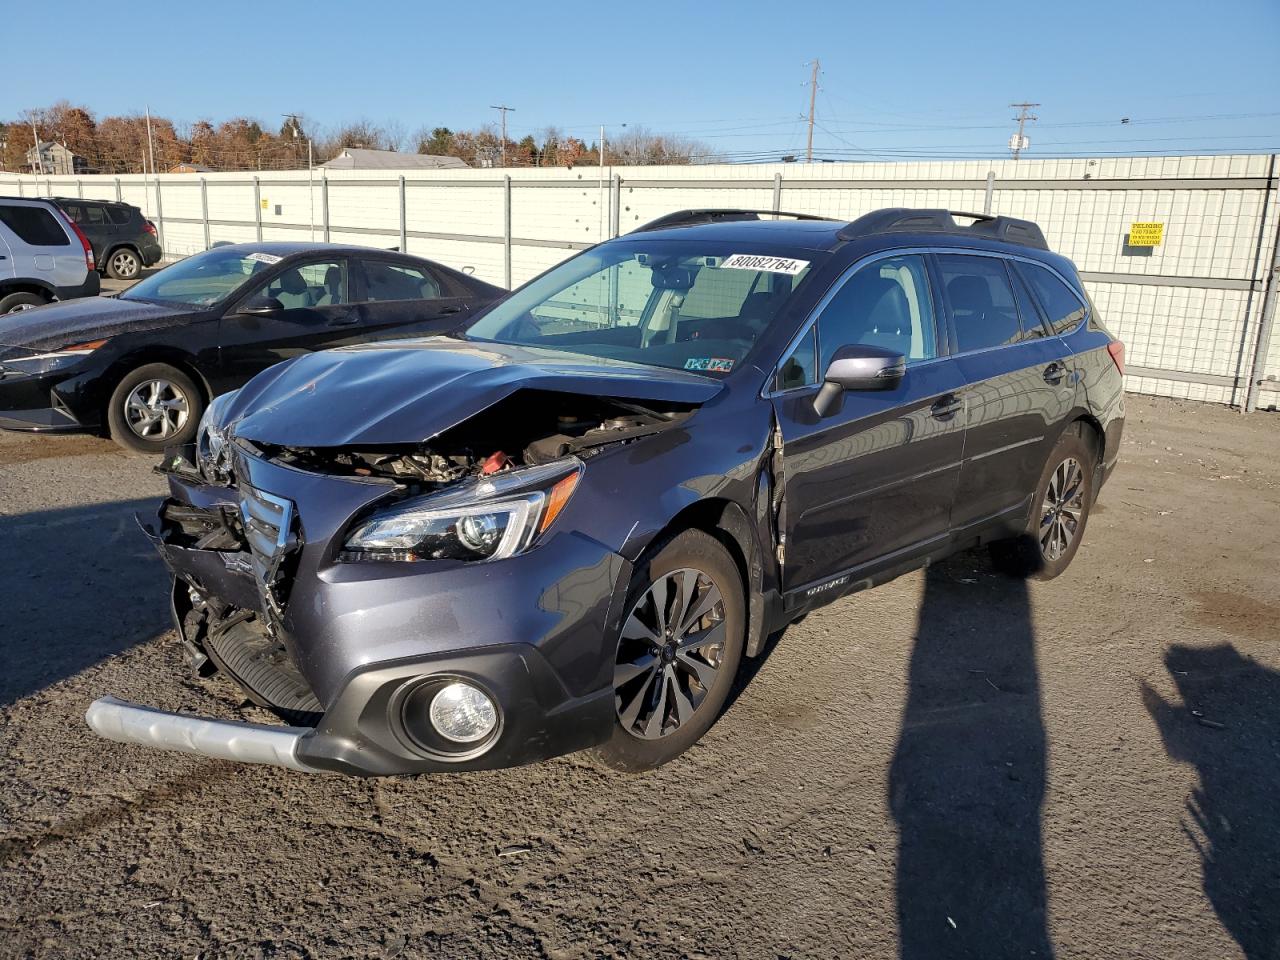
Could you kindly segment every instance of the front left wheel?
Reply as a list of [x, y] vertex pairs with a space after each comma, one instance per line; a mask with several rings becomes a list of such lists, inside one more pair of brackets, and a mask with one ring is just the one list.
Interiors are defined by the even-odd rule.
[[728, 550], [708, 533], [689, 529], [669, 540], [636, 565], [614, 664], [615, 725], [611, 738], [597, 750], [604, 763], [618, 770], [635, 771], [649, 770], [675, 758], [699, 740], [714, 723], [727, 701], [743, 653], [746, 623], [744, 590], [739, 570]]
[[112, 439], [125, 448], [142, 453], [161, 455], [166, 447], [188, 443], [194, 438], [203, 410], [203, 397], [189, 375], [167, 364], [155, 363], [145, 365], [132, 371], [121, 380], [109, 400], [108, 425]]

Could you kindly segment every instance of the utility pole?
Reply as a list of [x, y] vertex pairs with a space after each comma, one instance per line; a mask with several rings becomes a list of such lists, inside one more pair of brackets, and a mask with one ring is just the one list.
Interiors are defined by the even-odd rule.
[[154, 146], [150, 114], [149, 115], [149, 104], [146, 108], [146, 125], [148, 141], [148, 150], [150, 158], [150, 164], [153, 175], [157, 173], [155, 161]]
[[509, 111], [514, 111], [514, 108], [504, 105], [492, 105], [491, 108], [500, 111], [501, 115], [501, 166], [506, 167], [506, 155], [507, 129], [506, 116]]
[[812, 63], [812, 70], [810, 82], [810, 106], [808, 118], [807, 163], [813, 163], [813, 140], [816, 94], [818, 87], [818, 77], [820, 65], [819, 59], [815, 59]]
[[39, 174], [44, 175], [43, 159], [41, 151], [41, 145], [36, 125], [33, 119], [32, 128]]
[[1020, 152], [1029, 146], [1029, 142], [1024, 135], [1024, 129], [1026, 121], [1036, 121], [1040, 118], [1027, 112], [1041, 105], [1037, 103], [1013, 103], [1010, 107], [1019, 109], [1019, 115], [1015, 118], [1018, 122], [1018, 131], [1010, 140], [1009, 145], [1012, 153], [1012, 157], [1015, 161], [1019, 159]]

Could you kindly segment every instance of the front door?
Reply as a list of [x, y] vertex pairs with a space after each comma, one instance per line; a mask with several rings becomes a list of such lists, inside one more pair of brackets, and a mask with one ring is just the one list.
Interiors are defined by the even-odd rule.
[[[359, 307], [350, 303], [349, 267], [346, 258], [329, 258], [295, 265], [274, 276], [234, 304], [220, 321], [220, 370], [216, 386], [220, 392], [242, 384], [267, 367], [301, 354], [362, 340], [363, 319]], [[281, 309], [270, 315], [242, 313], [239, 308], [277, 300]]]
[[[946, 541], [964, 445], [963, 378], [939, 337], [928, 272], [922, 255], [886, 256], [865, 264], [845, 278], [823, 301], [815, 324], [779, 367], [773, 402], [784, 445], [784, 589], [788, 592], [811, 591], [836, 578], [858, 579], [909, 561]], [[828, 363], [839, 346], [864, 343], [898, 350], [907, 360], [906, 374], [895, 389], [844, 393], [841, 407], [822, 419], [815, 414], [813, 402]]]

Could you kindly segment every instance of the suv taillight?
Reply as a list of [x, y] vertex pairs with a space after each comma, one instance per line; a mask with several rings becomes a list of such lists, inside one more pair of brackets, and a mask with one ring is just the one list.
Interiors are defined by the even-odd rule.
[[88, 270], [93, 271], [96, 267], [95, 259], [91, 244], [79, 226], [60, 208], [55, 208], [65, 222], [72, 230], [82, 245]]
[[1107, 345], [1107, 350], [1120, 374], [1124, 375], [1125, 346], [1120, 340], [1113, 340]]
[[155, 225], [149, 220], [144, 220], [143, 231], [153, 236], [157, 235], [157, 231]]

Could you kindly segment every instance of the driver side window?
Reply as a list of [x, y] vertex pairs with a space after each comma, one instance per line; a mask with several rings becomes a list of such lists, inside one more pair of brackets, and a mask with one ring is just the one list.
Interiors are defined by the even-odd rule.
[[287, 309], [303, 309], [348, 304], [348, 279], [345, 261], [337, 260], [302, 264], [284, 271], [262, 286], [251, 298], [251, 302], [276, 299]]
[[816, 347], [807, 335], [780, 366], [777, 389], [791, 389], [820, 382], [837, 349], [850, 345], [869, 345], [897, 351], [907, 359], [907, 365], [937, 356], [936, 327], [925, 262], [921, 255], [905, 255], [877, 260], [863, 267], [845, 280], [822, 310], [814, 327], [817, 332], [817, 363], [810, 360]]

